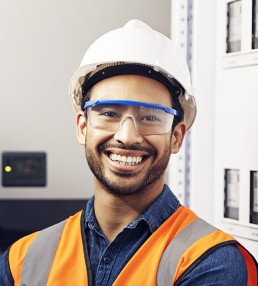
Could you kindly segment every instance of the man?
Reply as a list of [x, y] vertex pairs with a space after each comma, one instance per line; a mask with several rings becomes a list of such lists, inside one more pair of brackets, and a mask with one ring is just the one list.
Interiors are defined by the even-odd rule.
[[257, 266], [254, 259], [233, 237], [213, 227], [197, 217], [193, 212], [181, 205], [164, 181], [164, 174], [170, 155], [179, 151], [183, 141], [185, 133], [192, 125], [196, 114], [196, 104], [192, 93], [188, 68], [173, 42], [139, 20], [132, 20], [122, 28], [107, 33], [94, 42], [85, 55], [80, 67], [73, 76], [70, 85], [70, 92], [76, 112], [77, 136], [80, 143], [84, 145], [87, 161], [95, 177], [94, 184], [95, 196], [88, 201], [85, 210], [52, 227], [19, 240], [2, 257], [0, 263], [1, 270], [0, 279], [1, 285], [161, 285], [228, 285], [257, 285]]

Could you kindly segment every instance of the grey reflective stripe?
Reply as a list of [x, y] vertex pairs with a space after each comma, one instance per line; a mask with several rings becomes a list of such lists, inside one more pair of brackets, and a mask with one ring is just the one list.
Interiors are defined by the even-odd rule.
[[213, 232], [217, 229], [203, 220], [199, 218], [191, 223], [175, 236], [166, 249], [163, 254], [159, 266], [157, 276], [157, 286], [171, 286], [176, 270], [178, 264], [182, 256], [187, 249], [195, 242]]
[[43, 230], [39, 232], [29, 247], [25, 257], [21, 275], [20, 286], [46, 286], [46, 284], [51, 266], [53, 261], [60, 238], [66, 222], [66, 220]]

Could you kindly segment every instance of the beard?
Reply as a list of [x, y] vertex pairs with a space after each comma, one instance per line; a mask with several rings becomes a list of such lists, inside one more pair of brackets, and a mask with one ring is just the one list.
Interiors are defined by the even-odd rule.
[[[88, 164], [91, 170], [95, 177], [104, 188], [108, 192], [118, 196], [126, 196], [138, 194], [144, 192], [163, 175], [168, 165], [171, 152], [171, 146], [170, 142], [167, 142], [162, 156], [155, 164], [153, 164], [146, 174], [143, 179], [133, 179], [133, 177], [138, 175], [134, 173], [113, 172], [114, 176], [111, 178], [105, 175], [104, 167], [100, 160], [96, 156], [91, 148], [87, 145], [87, 136], [86, 134], [85, 145], [85, 153]], [[124, 146], [124, 145], [103, 143], [99, 146], [98, 150], [98, 154], [101, 155], [106, 148], [113, 147], [127, 150], [131, 150], [146, 151], [154, 157], [153, 162], [156, 156], [156, 150], [151, 147], [141, 147], [137, 145], [128, 147]]]

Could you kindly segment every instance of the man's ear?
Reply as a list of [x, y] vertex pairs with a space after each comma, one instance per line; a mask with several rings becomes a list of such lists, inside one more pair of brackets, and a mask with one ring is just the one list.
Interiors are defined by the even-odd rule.
[[83, 112], [81, 111], [76, 114], [76, 130], [77, 138], [80, 144], [85, 144], [86, 128], [86, 120]]
[[178, 153], [183, 143], [183, 141], [186, 131], [186, 126], [184, 122], [182, 121], [175, 126], [175, 127], [172, 133], [171, 144], [171, 153], [174, 154]]

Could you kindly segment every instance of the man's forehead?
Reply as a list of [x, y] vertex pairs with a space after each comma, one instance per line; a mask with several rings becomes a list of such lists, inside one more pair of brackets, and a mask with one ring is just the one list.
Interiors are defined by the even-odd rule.
[[97, 83], [91, 88], [90, 95], [90, 99], [98, 99], [102, 98], [109, 99], [121, 99], [134, 100], [159, 104], [160, 101], [166, 102], [171, 103], [171, 95], [167, 88], [164, 85], [157, 81], [140, 75], [118, 75], [113, 77], [107, 78]]
[[[164, 84], [163, 84], [156, 80], [142, 75], [134, 74], [124, 74], [120, 75], [117, 75], [110, 77], [102, 79], [94, 84], [92, 88], [93, 88], [96, 86], [107, 85], [112, 86], [113, 84], [117, 84], [121, 85], [129, 83], [139, 84], [139, 87], [145, 87], [150, 85], [159, 86], [165, 89], [167, 89]], [[144, 82], [144, 86], [143, 84]]]

